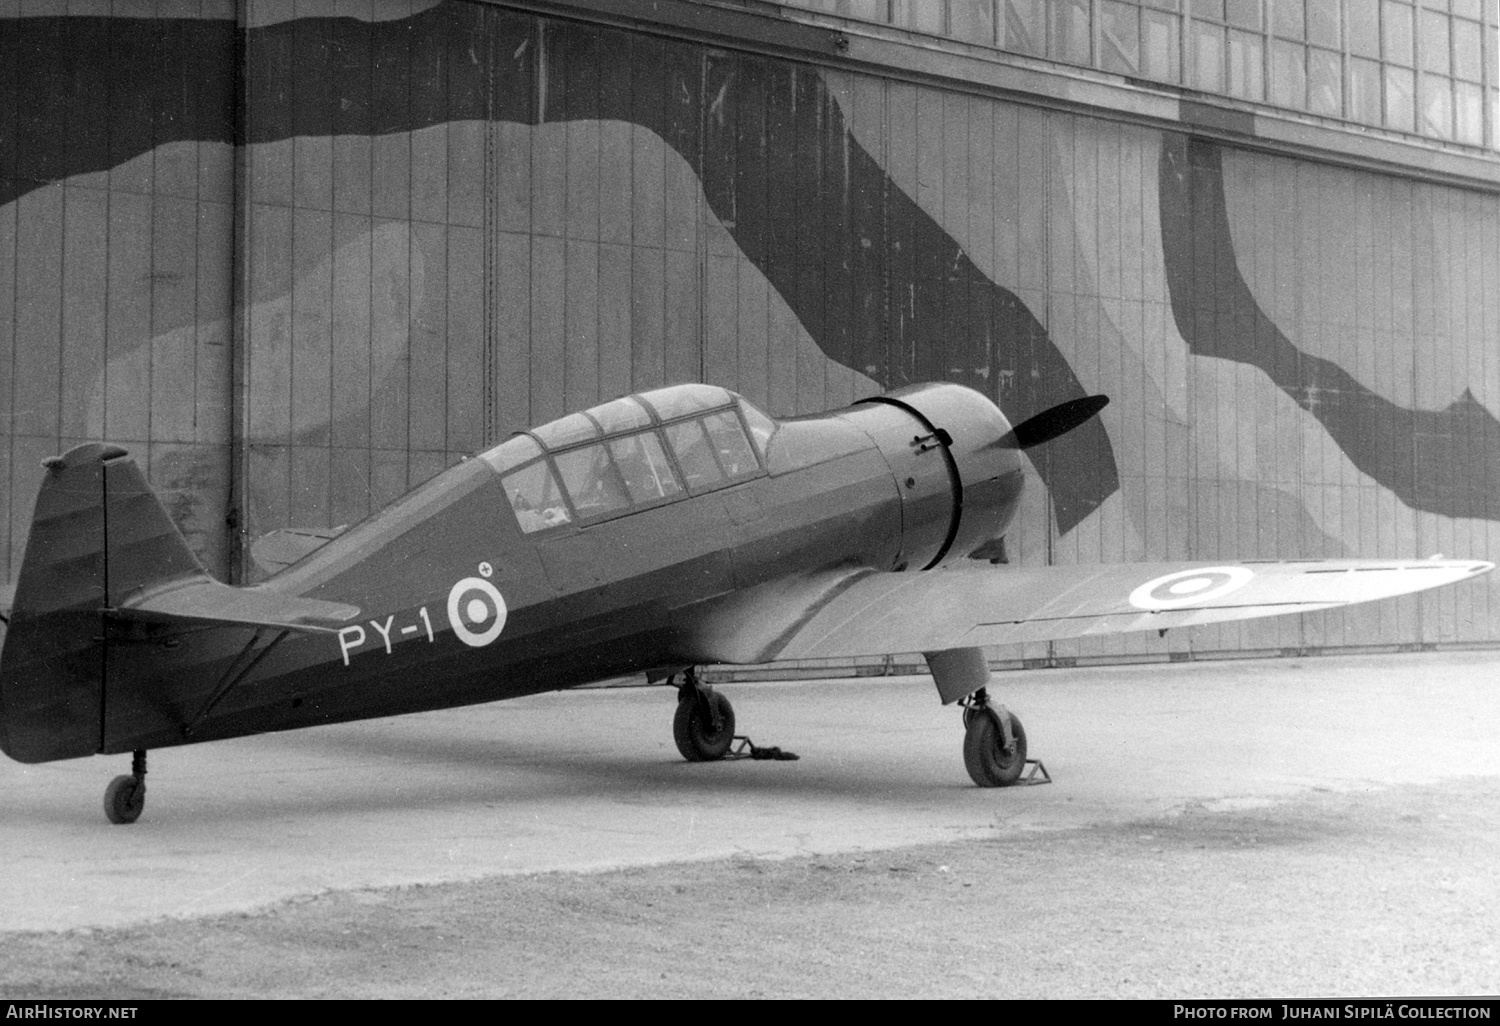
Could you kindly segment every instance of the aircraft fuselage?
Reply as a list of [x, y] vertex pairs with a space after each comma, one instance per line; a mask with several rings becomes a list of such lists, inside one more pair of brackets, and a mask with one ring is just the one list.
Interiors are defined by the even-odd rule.
[[[269, 595], [301, 596], [358, 606], [361, 615], [336, 631], [310, 632], [251, 626], [190, 629], [106, 620], [102, 752], [120, 752], [496, 700], [703, 661], [685, 624], [715, 600], [794, 576], [847, 567], [917, 572], [959, 559], [1003, 532], [1019, 501], [1023, 477], [1018, 451], [997, 443], [1010, 428], [994, 404], [968, 388], [921, 385], [820, 416], [773, 422], [731, 393], [716, 410], [709, 394], [695, 407], [610, 432], [610, 406], [597, 408], [596, 435], [570, 439], [567, 418], [457, 465], [254, 589]], [[546, 498], [546, 475], [567, 485], [567, 497]], [[731, 436], [737, 423], [754, 454]]]

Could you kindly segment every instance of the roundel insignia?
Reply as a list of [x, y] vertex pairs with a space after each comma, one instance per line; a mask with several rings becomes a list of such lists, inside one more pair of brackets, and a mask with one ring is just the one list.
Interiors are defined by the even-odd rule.
[[1155, 611], [1173, 609], [1200, 604], [1220, 598], [1237, 590], [1250, 581], [1255, 574], [1245, 567], [1223, 566], [1181, 571], [1155, 578], [1134, 589], [1129, 596], [1129, 603], [1139, 609]]
[[483, 578], [467, 577], [454, 584], [448, 596], [447, 609], [449, 621], [455, 635], [469, 647], [483, 647], [494, 641], [504, 628], [507, 616], [507, 607], [499, 590]]

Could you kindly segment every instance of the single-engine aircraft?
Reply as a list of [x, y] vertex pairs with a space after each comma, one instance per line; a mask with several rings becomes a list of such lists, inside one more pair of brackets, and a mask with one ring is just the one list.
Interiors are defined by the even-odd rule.
[[532, 429], [452, 467], [349, 530], [282, 532], [262, 549], [277, 571], [261, 584], [236, 588], [209, 577], [126, 450], [107, 443], [84, 444], [44, 461], [45, 471], [0, 655], [0, 749], [24, 763], [133, 752], [132, 771], [109, 784], [104, 807], [113, 823], [133, 822], [143, 810], [147, 750], [265, 732], [486, 702], [637, 674], [679, 687], [673, 737], [686, 760], [722, 759], [736, 737], [731, 704], [696, 673], [701, 665], [924, 652], [942, 702], [963, 704], [965, 767], [980, 787], [1015, 783], [1028, 756], [1021, 720], [991, 698], [983, 646], [1208, 623], [1328, 608], [1453, 583], [1493, 569], [1477, 560], [1335, 560], [1026, 567], [1006, 564], [1003, 541], [1023, 489], [1022, 454], [1085, 422], [1109, 401], [1101, 395], [1072, 400], [1013, 427], [993, 402], [967, 387], [936, 383], [906, 387], [823, 414], [774, 420], [726, 388], [690, 383], [623, 397]]

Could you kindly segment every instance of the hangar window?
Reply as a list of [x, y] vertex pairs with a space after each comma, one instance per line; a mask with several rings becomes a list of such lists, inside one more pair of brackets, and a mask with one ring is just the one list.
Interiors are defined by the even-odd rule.
[[1475, 146], [1500, 148], [1500, 20], [1494, 0], [931, 0], [779, 0], [782, 4], [892, 25], [907, 32], [950, 39], [1161, 82], [1188, 84], [1212, 93]]

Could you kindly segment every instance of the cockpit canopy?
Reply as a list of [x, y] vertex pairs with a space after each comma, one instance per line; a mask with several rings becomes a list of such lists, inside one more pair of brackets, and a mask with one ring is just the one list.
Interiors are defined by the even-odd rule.
[[702, 384], [684, 384], [623, 397], [518, 434], [480, 456], [502, 475], [503, 485], [523, 531], [529, 533], [568, 523], [608, 519], [722, 487], [765, 473], [766, 444], [777, 426], [773, 420], [728, 389]]

